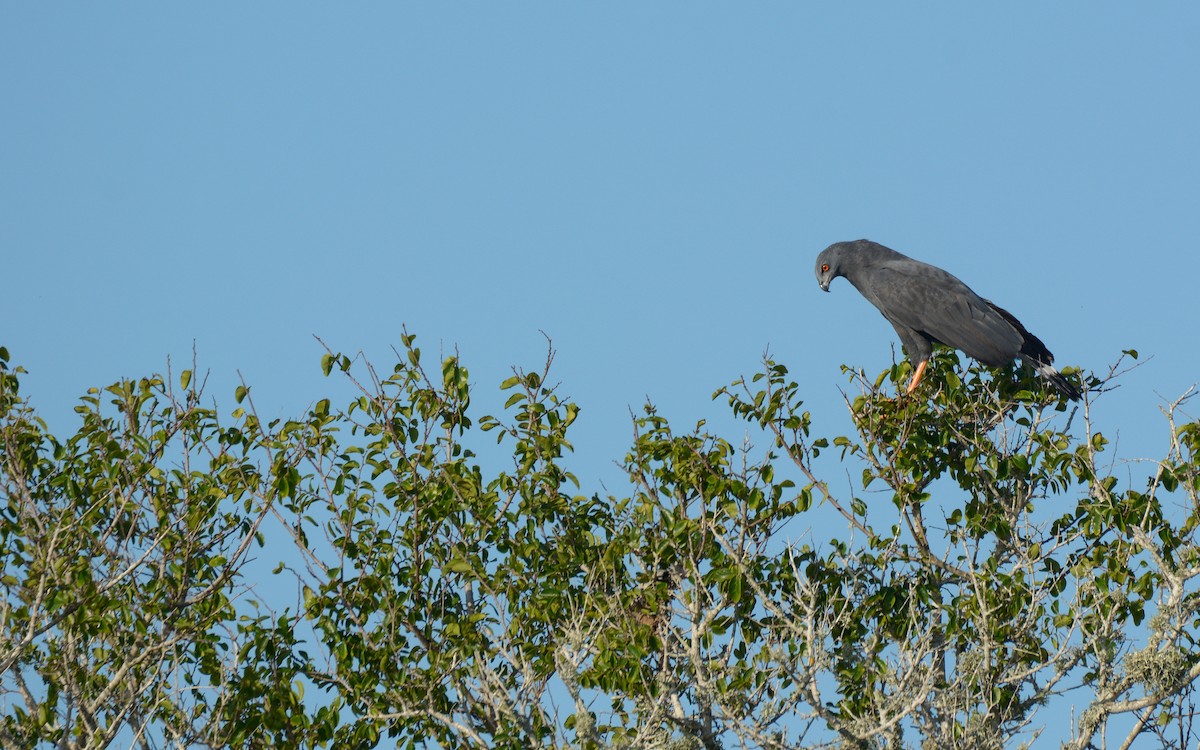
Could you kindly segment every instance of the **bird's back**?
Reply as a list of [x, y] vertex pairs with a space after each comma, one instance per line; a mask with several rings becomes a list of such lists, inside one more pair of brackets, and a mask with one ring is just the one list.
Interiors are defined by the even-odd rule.
[[902, 326], [937, 342], [960, 349], [977, 360], [993, 366], [1002, 364], [1016, 357], [1023, 343], [1021, 334], [985, 300], [954, 275], [938, 267], [916, 260], [876, 243], [871, 243], [855, 251], [860, 260], [844, 275], [895, 326]]

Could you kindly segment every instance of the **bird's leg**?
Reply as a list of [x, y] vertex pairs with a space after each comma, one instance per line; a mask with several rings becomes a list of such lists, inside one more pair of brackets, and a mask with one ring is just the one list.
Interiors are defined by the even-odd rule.
[[912, 379], [906, 390], [906, 394], [911, 394], [916, 388], [925, 370], [929, 360], [923, 360], [918, 364]]

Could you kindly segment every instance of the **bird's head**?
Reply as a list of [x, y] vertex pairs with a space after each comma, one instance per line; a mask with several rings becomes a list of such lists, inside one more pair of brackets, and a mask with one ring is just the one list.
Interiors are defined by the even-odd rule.
[[815, 275], [822, 290], [828, 292], [830, 283], [837, 277], [845, 277], [855, 283], [856, 271], [876, 260], [880, 253], [896, 254], [871, 240], [859, 240], [834, 243], [821, 252], [816, 260]]
[[828, 292], [830, 284], [834, 278], [845, 275], [842, 269], [842, 262], [847, 243], [834, 243], [821, 252], [816, 260], [815, 273], [819, 285], [823, 291]]

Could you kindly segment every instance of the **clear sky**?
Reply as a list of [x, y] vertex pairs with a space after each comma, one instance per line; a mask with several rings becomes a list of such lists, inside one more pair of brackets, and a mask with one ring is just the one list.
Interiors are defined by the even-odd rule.
[[73, 401], [89, 387], [190, 363], [193, 343], [219, 401], [230, 406], [239, 371], [270, 414], [295, 414], [333, 388], [320, 377], [318, 335], [336, 349], [367, 354], [385, 366], [405, 324], [431, 356], [457, 347], [470, 370], [482, 409], [499, 408], [498, 383], [514, 364], [537, 366], [551, 336], [561, 388], [584, 408], [575, 436], [582, 480], [606, 476], [629, 442], [628, 412], [650, 397], [681, 427], [725, 413], [708, 399], [714, 388], [755, 369], [765, 348], [793, 370], [824, 434], [851, 429], [838, 392], [842, 362], [878, 373], [899, 347], [891, 327], [844, 280], [822, 295], [813, 278], [814, 255], [832, 241], [867, 237], [948, 269], [1014, 313], [1066, 364], [1103, 371], [1128, 347], [1152, 358], [1099, 403], [1100, 428], [1121, 434], [1124, 456], [1150, 456], [1166, 443], [1157, 407], [1200, 379], [1196, 297], [1200, 276], [1200, 6], [1187, 3], [1057, 3], [1023, 7], [876, 3], [332, 4], [261, 2], [244, 4], [7, 4], [0, 13], [0, 340], [29, 371], [26, 390], [57, 429], [70, 427]]
[[851, 429], [839, 395], [842, 362], [877, 373], [899, 347], [891, 327], [844, 280], [822, 295], [812, 275], [815, 255], [833, 241], [867, 237], [946, 268], [1018, 316], [1065, 364], [1103, 371], [1130, 347], [1151, 358], [1095, 409], [1101, 430], [1120, 433], [1119, 453], [1126, 458], [1160, 455], [1167, 437], [1157, 407], [1200, 379], [1197, 290], [1200, 285], [1200, 5], [1193, 3], [532, 3], [264, 3], [6, 3], [0, 11], [0, 341], [28, 371], [26, 390], [56, 430], [72, 428], [72, 406], [86, 388], [190, 363], [193, 344], [217, 400], [229, 410], [239, 370], [269, 415], [297, 414], [334, 387], [320, 376], [318, 335], [337, 350], [365, 352], [384, 367], [405, 324], [432, 357], [457, 347], [470, 370], [481, 409], [499, 408], [498, 384], [515, 364], [536, 367], [552, 337], [562, 389], [581, 404], [575, 465], [587, 493], [609, 478], [630, 440], [629, 411], [651, 397], [681, 429], [725, 413], [711, 391], [756, 367], [765, 348], [794, 372], [822, 435]]
[[551, 336], [563, 390], [581, 403], [580, 458], [605, 467], [628, 444], [628, 411], [649, 396], [683, 426], [724, 411], [708, 400], [713, 389], [755, 368], [765, 348], [793, 369], [823, 432], [849, 429], [838, 392], [841, 362], [876, 372], [891, 362], [894, 331], [845, 281], [822, 295], [813, 278], [814, 255], [832, 241], [868, 237], [947, 268], [1019, 316], [1067, 364], [1104, 371], [1126, 347], [1153, 357], [1099, 404], [1100, 426], [1139, 438], [1130, 455], [1150, 455], [1161, 441], [1156, 405], [1200, 379], [1196, 318], [1200, 242], [1200, 5], [1069, 3], [1020, 10], [959, 5], [619, 3], [593, 4], [262, 4], [8, 4], [0, 16], [0, 250], [3, 254], [0, 340], [29, 371], [26, 388], [54, 424], [68, 426], [74, 400], [85, 388], [190, 362], [193, 342], [218, 399], [229, 404], [239, 370], [269, 409], [293, 414], [327, 392], [314, 336], [385, 363], [405, 324], [431, 355], [458, 347], [486, 407], [512, 364], [537, 365]]

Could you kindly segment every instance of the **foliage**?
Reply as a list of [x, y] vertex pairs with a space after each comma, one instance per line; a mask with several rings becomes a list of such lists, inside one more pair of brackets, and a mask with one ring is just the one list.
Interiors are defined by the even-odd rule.
[[[20, 371], [0, 348], [0, 555], [0, 741], [7, 747], [577, 747], [581, 748], [1002, 747], [1032, 741], [1047, 724], [1066, 747], [1083, 748], [1105, 737], [1194, 745], [1190, 716], [1200, 662], [1197, 642], [1200, 493], [1200, 422], [1179, 420], [1181, 400], [1165, 409], [1172, 443], [1143, 486], [1122, 485], [1089, 411], [1114, 376], [1088, 376], [1089, 399], [1075, 411], [1020, 370], [963, 369], [953, 352], [938, 353], [916, 398], [887, 398], [908, 376], [904, 362], [871, 381], [849, 372], [861, 395], [846, 398], [857, 431], [831, 439], [813, 435], [798, 385], [776, 361], [714, 394], [749, 431], [738, 442], [698, 426], [680, 433], [650, 404], [634, 417], [634, 442], [622, 462], [630, 486], [617, 496], [584, 493], [570, 468], [568, 432], [581, 411], [551, 383], [551, 361], [502, 382], [509, 399], [501, 416], [474, 416], [467, 370], [454, 356], [430, 373], [411, 335], [390, 374], [329, 350], [320, 364], [355, 390], [340, 408], [323, 398], [296, 420], [261, 421], [245, 385], [229, 418], [206, 406], [194, 373], [119, 382], [80, 401], [80, 430], [60, 443], [20, 395]], [[252, 555], [280, 561], [273, 574], [251, 574]], [[1038, 711], [1073, 711], [1069, 728]], [[298, 590], [290, 607], [277, 594]]]

